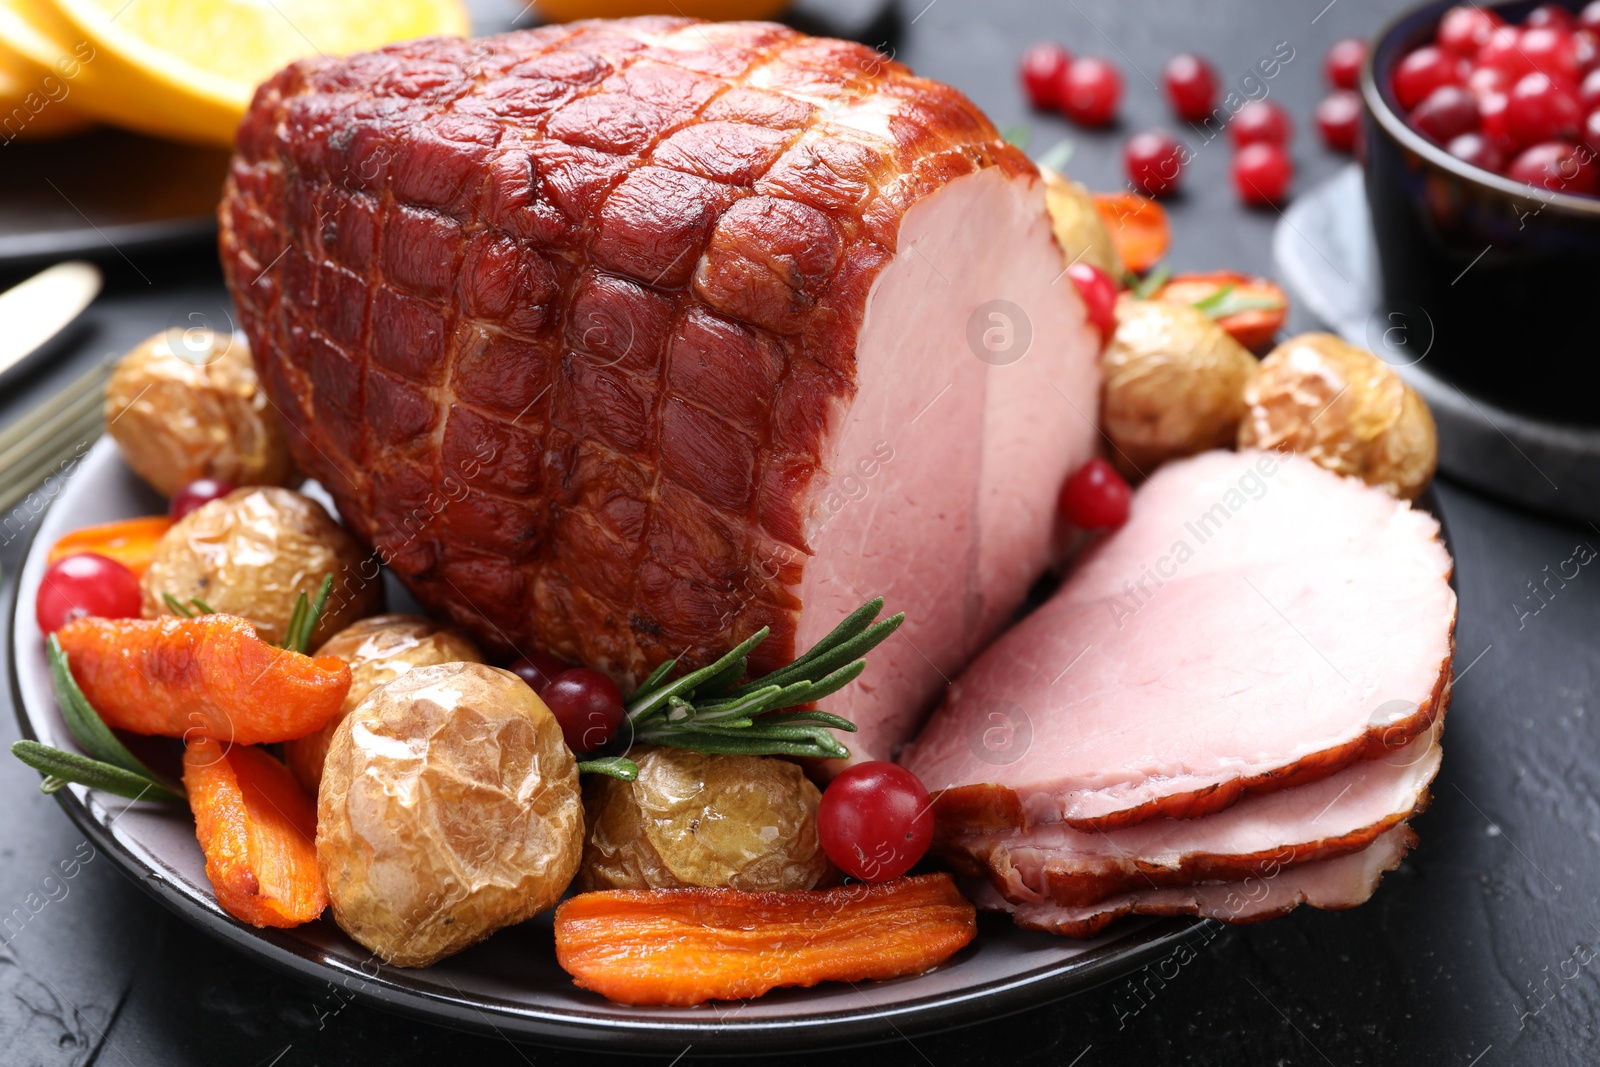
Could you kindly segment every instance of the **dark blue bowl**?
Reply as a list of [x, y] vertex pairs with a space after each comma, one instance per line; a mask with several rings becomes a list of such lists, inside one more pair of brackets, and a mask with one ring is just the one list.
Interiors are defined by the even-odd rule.
[[[1411, 49], [1432, 40], [1442, 14], [1454, 4], [1440, 0], [1401, 16], [1375, 38], [1360, 82], [1365, 111], [1365, 183], [1378, 251], [1384, 308], [1398, 324], [1432, 326], [1427, 368], [1466, 391], [1525, 414], [1566, 422], [1600, 425], [1596, 388], [1600, 381], [1600, 199], [1556, 192], [1521, 183], [1465, 163], [1407, 125], [1391, 89], [1393, 68]], [[1518, 23], [1536, 4], [1529, 0], [1492, 6], [1507, 22]]]

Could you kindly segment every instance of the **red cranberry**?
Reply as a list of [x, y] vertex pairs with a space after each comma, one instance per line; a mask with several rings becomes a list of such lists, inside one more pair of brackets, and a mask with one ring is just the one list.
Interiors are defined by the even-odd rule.
[[1059, 496], [1059, 506], [1063, 515], [1072, 525], [1085, 529], [1112, 529], [1122, 526], [1128, 518], [1132, 492], [1128, 484], [1106, 460], [1097, 456], [1083, 465], [1064, 482]]
[[1585, 122], [1583, 139], [1586, 147], [1593, 153], [1600, 154], [1600, 110], [1596, 110], [1588, 115]]
[[210, 501], [226, 496], [236, 488], [232, 484], [215, 479], [201, 478], [188, 483], [173, 496], [169, 503], [169, 517], [176, 521]]
[[1122, 90], [1122, 79], [1116, 68], [1107, 61], [1097, 57], [1083, 57], [1072, 61], [1063, 80], [1059, 104], [1067, 116], [1080, 124], [1088, 126], [1102, 126], [1108, 124], [1115, 115]]
[[1466, 81], [1467, 88], [1480, 98], [1488, 93], [1507, 93], [1515, 82], [1504, 71], [1489, 67], [1474, 67], [1469, 74]]
[[1359, 126], [1362, 107], [1359, 95], [1352, 91], [1340, 89], [1333, 92], [1319, 102], [1315, 109], [1314, 116], [1318, 130], [1326, 146], [1332, 150], [1347, 152], [1353, 150]]
[[1477, 6], [1458, 6], [1447, 11], [1441, 21], [1436, 37], [1438, 46], [1464, 58], [1472, 59], [1497, 27], [1504, 25], [1504, 20], [1492, 11]]
[[1366, 42], [1357, 38], [1345, 38], [1336, 42], [1329, 48], [1325, 58], [1325, 74], [1329, 83], [1335, 88], [1352, 90], [1356, 88], [1361, 68], [1365, 60], [1367, 49]]
[[1565, 8], [1555, 3], [1546, 3], [1540, 5], [1530, 12], [1523, 21], [1524, 25], [1530, 27], [1550, 27], [1570, 31], [1576, 27], [1572, 14]]
[[1488, 139], [1479, 133], [1465, 133], [1451, 140], [1446, 149], [1452, 155], [1470, 164], [1492, 172], [1499, 173], [1504, 169], [1506, 159], [1505, 154]]
[[1477, 129], [1480, 121], [1477, 100], [1470, 91], [1460, 86], [1447, 85], [1434, 89], [1408, 117], [1412, 126], [1439, 144], [1446, 144], [1456, 136]]
[[1478, 67], [1499, 70], [1510, 82], [1536, 69], [1533, 62], [1522, 46], [1522, 31], [1512, 26], [1501, 26], [1494, 30], [1489, 39], [1478, 52], [1474, 62]]
[[1480, 121], [1480, 128], [1485, 137], [1501, 151], [1509, 156], [1519, 145], [1509, 129], [1508, 116], [1509, 93], [1488, 93], [1479, 97], [1478, 106]]
[[1581, 71], [1588, 72], [1600, 65], [1600, 35], [1594, 31], [1585, 29], [1575, 32], [1573, 36], [1575, 56]]
[[36, 599], [36, 621], [41, 631], [48, 634], [79, 618], [93, 616], [107, 618], [140, 618], [142, 599], [140, 580], [123, 564], [95, 553], [77, 553], [62, 557], [48, 566], [41, 580]]
[[1525, 150], [1514, 159], [1507, 170], [1507, 177], [1552, 191], [1594, 195], [1600, 188], [1592, 155], [1589, 151], [1567, 142], [1555, 141], [1535, 145]]
[[1397, 66], [1393, 78], [1393, 88], [1401, 107], [1407, 111], [1414, 108], [1435, 89], [1443, 85], [1461, 84], [1463, 75], [1455, 57], [1434, 46], [1423, 46], [1405, 56]]
[[576, 754], [583, 754], [604, 746], [613, 738], [627, 716], [617, 685], [603, 673], [585, 668], [574, 668], [561, 673], [547, 685], [541, 697], [560, 725], [567, 745]]
[[1600, 31], [1600, 0], [1593, 0], [1580, 11], [1577, 20], [1579, 26], [1587, 29]]
[[1033, 45], [1024, 53], [1020, 66], [1020, 76], [1030, 101], [1036, 109], [1054, 109], [1058, 104], [1061, 82], [1073, 58], [1061, 45], [1051, 42], [1041, 42]]
[[1577, 54], [1577, 46], [1572, 33], [1566, 30], [1547, 27], [1536, 27], [1531, 29], [1526, 29], [1520, 34], [1519, 46], [1532, 68], [1557, 78], [1563, 78], [1575, 82], [1580, 78], [1582, 71]]
[[1168, 60], [1163, 69], [1163, 83], [1169, 100], [1178, 116], [1190, 122], [1202, 121], [1212, 114], [1217, 92], [1217, 78], [1212, 68], [1201, 58], [1191, 53], [1181, 53]]
[[1106, 272], [1089, 263], [1079, 261], [1070, 264], [1066, 271], [1084, 302], [1089, 322], [1096, 327], [1100, 334], [1102, 348], [1110, 341], [1115, 329], [1115, 307], [1117, 299], [1117, 286]]
[[1579, 95], [1580, 106], [1587, 112], [1600, 108], [1600, 68], [1588, 73], [1581, 84]]
[[1284, 198], [1293, 175], [1293, 166], [1287, 152], [1281, 145], [1258, 141], [1240, 149], [1233, 160], [1232, 173], [1237, 193], [1245, 203], [1255, 205], [1275, 204]]
[[1523, 76], [1516, 84], [1509, 95], [1506, 117], [1509, 133], [1519, 144], [1536, 144], [1574, 136], [1582, 122], [1583, 112], [1577, 96], [1570, 86], [1538, 72]]
[[535, 651], [532, 655], [521, 658], [512, 663], [508, 669], [523, 679], [536, 694], [542, 695], [549, 684], [554, 678], [570, 669], [571, 665], [550, 654]]
[[1266, 100], [1247, 102], [1234, 117], [1230, 126], [1233, 140], [1237, 148], [1256, 143], [1288, 144], [1292, 136], [1292, 123], [1286, 111]]
[[1175, 191], [1180, 183], [1187, 152], [1173, 137], [1162, 131], [1147, 131], [1135, 135], [1128, 140], [1124, 148], [1124, 160], [1128, 177], [1136, 190], [1149, 196], [1160, 197]]

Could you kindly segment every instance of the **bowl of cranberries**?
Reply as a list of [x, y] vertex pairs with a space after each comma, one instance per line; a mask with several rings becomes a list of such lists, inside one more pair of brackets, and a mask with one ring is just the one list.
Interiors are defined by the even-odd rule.
[[1402, 329], [1430, 371], [1507, 408], [1554, 421], [1600, 424], [1600, 410], [1584, 387], [1593, 377], [1593, 327], [1586, 313], [1600, 275], [1600, 1], [1570, 0], [1567, 4], [1522, 2], [1493, 5], [1432, 3], [1400, 17], [1373, 41], [1362, 76], [1364, 171], [1382, 282], [1381, 330]]

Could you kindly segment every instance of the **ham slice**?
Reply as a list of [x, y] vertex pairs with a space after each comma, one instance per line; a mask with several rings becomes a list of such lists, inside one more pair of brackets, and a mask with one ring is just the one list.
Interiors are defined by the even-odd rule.
[[940, 795], [936, 812], [947, 836], [1064, 821], [1079, 830], [1108, 830], [1159, 817], [1194, 817], [1222, 810], [1246, 795], [1308, 782], [1394, 748], [1428, 727], [1447, 704], [1456, 602], [1436, 519], [1387, 494], [1295, 456], [1251, 451], [1209, 453], [1166, 465], [1135, 495], [1129, 522], [1087, 557], [1053, 598], [997, 641], [956, 681], [943, 705], [901, 759]]
[[781, 25], [648, 18], [573, 23], [475, 40], [423, 39], [360, 55], [302, 59], [262, 84], [242, 125], [220, 211], [220, 257], [267, 393], [287, 421], [296, 462], [330, 491], [346, 524], [428, 608], [505, 656], [541, 650], [606, 671], [626, 688], [671, 656], [699, 665], [766, 625], [772, 634], [750, 660], [756, 674], [787, 661], [877, 594], [909, 620], [829, 707], [860, 725], [850, 745], [857, 757], [889, 756], [930, 710], [945, 682], [994, 636], [1052, 561], [1054, 497], [1064, 476], [1092, 454], [1099, 387], [1098, 339], [1063, 268], [1036, 169], [967, 98], [861, 45], [806, 36]]
[[1017, 904], [1007, 900], [993, 885], [980, 881], [963, 887], [968, 898], [979, 907], [1008, 912], [1018, 926], [1079, 938], [1093, 937], [1116, 919], [1131, 914], [1158, 916], [1191, 915], [1232, 923], [1249, 923], [1283, 915], [1301, 904], [1332, 910], [1356, 907], [1370, 898], [1385, 872], [1396, 868], [1417, 839], [1407, 823], [1386, 831], [1364, 849], [1335, 858], [1274, 870], [1242, 881], [1202, 882], [1184, 886], [1151, 888], [1125, 893], [1094, 904], [1075, 906], [1046, 902]]
[[1432, 729], [1389, 754], [1357, 763], [1322, 780], [1298, 788], [1250, 796], [1222, 812], [1196, 819], [1157, 819], [1107, 832], [1084, 832], [1058, 822], [1020, 831], [967, 835], [938, 843], [939, 852], [968, 874], [985, 874], [1008, 900], [1019, 903], [1095, 904], [1119, 894], [1204, 881], [1238, 880], [1280, 868], [1319, 861], [1362, 849], [1427, 806], [1428, 787], [1441, 763], [1441, 718]]

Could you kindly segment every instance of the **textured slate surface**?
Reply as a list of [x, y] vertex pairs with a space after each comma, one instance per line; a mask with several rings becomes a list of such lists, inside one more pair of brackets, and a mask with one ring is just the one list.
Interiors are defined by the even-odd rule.
[[[772, 1057], [779, 1064], [1162, 1064], [1588, 1064], [1600, 1043], [1600, 650], [1600, 571], [1565, 564], [1579, 543], [1600, 545], [1600, 530], [1524, 516], [1444, 481], [1438, 491], [1456, 550], [1461, 596], [1459, 676], [1434, 807], [1416, 823], [1423, 843], [1369, 905], [1348, 913], [1299, 912], [1271, 923], [1229, 931], [1121, 983], [1002, 1021], [864, 1051]], [[412, 1023], [275, 975], [176, 922], [100, 857], [61, 877], [82, 838], [20, 768], [0, 770], [0, 1063], [143, 1065], [559, 1064], [595, 1062], [593, 1055], [523, 1047]], [[1295, 150], [1303, 189], [1343, 162], [1321, 151], [1308, 129], [1325, 46], [1343, 34], [1371, 32], [1396, 3], [1221, 1], [1200, 5], [1073, 0], [999, 5], [953, 0], [905, 0], [895, 49], [918, 70], [960, 85], [1003, 125], [1030, 122], [1035, 152], [1067, 134], [1079, 143], [1072, 171], [1101, 189], [1119, 182], [1118, 132], [1087, 135], [1029, 115], [1013, 83], [1015, 55], [1039, 35], [1118, 59], [1129, 85], [1122, 133], [1168, 121], [1155, 91], [1130, 63], [1156, 80], [1164, 57], [1186, 46], [1204, 51], [1231, 82], [1283, 40], [1297, 53], [1269, 89], [1291, 107], [1301, 128]], [[144, 253], [114, 269], [112, 289], [57, 365], [0, 387], [0, 420], [10, 420], [81, 366], [224, 298], [204, 249], [163, 257]], [[1271, 271], [1270, 238], [1277, 214], [1242, 212], [1225, 186], [1228, 148], [1219, 142], [1199, 149], [1185, 196], [1173, 204], [1176, 267]], [[0, 564], [14, 568], [27, 508], [0, 526]], [[17, 736], [9, 706], [0, 715], [0, 742]]]

